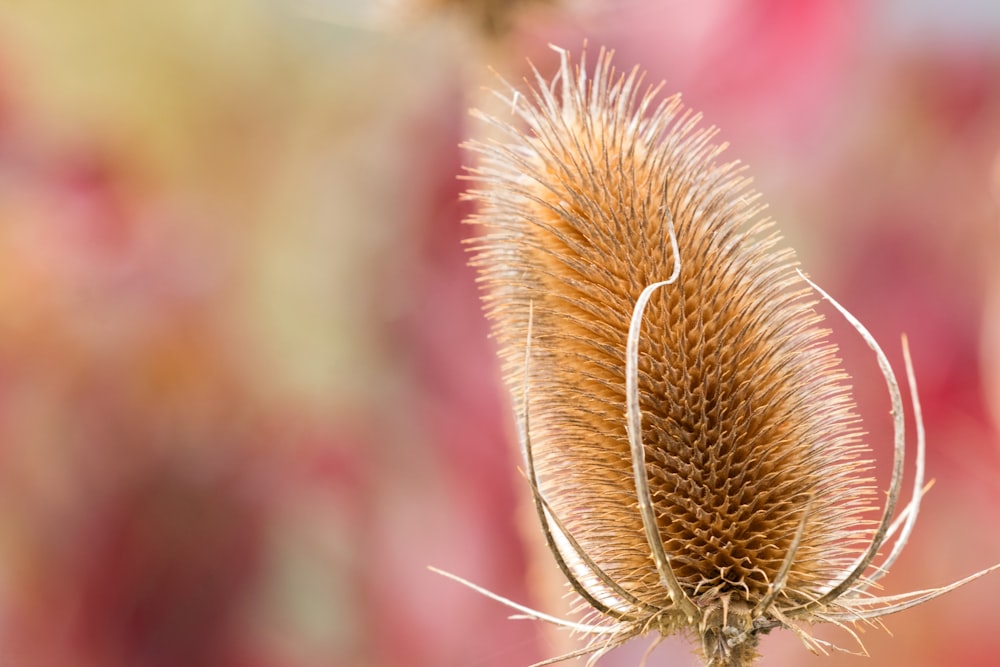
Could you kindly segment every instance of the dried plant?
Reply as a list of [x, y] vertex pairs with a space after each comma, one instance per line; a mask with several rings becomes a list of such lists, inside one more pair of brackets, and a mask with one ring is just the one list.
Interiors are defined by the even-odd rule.
[[[590, 654], [589, 665], [612, 648], [638, 635], [695, 635], [707, 666], [752, 665], [760, 636], [779, 626], [793, 630], [814, 653], [830, 646], [804, 631], [802, 624], [833, 622], [855, 636], [849, 625], [906, 609], [954, 589], [994, 568], [941, 588], [880, 597], [871, 590], [898, 558], [915, 523], [924, 489], [924, 437], [909, 352], [903, 348], [916, 422], [916, 467], [910, 504], [896, 512], [903, 482], [905, 438], [902, 392], [886, 356], [865, 327], [797, 269], [794, 256], [761, 213], [763, 206], [738, 163], [719, 161], [724, 146], [676, 96], [659, 100], [659, 86], [644, 89], [638, 69], [619, 75], [603, 50], [591, 75], [561, 50], [561, 68], [550, 82], [537, 73], [529, 90], [498, 93], [511, 110], [512, 122], [480, 114], [503, 138], [469, 144], [482, 157], [469, 176], [480, 184], [467, 195], [480, 205], [471, 222], [485, 229], [473, 242], [488, 316], [500, 348], [507, 384], [515, 398], [527, 478], [548, 547], [581, 602], [581, 622], [562, 620], [526, 608], [448, 575], [537, 619], [546, 620], [591, 636], [587, 646], [539, 665]], [[895, 431], [891, 486], [881, 512], [847, 379], [814, 306], [816, 292], [831, 301], [873, 350], [890, 392]]]

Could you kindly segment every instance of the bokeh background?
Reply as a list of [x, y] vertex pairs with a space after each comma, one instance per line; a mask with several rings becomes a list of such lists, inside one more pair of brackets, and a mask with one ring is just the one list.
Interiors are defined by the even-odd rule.
[[[819, 0], [510, 1], [180, 0], [171, 3], [0, 1], [0, 664], [22, 667], [518, 667], [574, 647], [564, 634], [530, 621], [509, 620], [504, 607], [426, 570], [434, 564], [546, 612], [566, 613], [562, 588], [541, 548], [511, 440], [511, 419], [464, 249], [460, 142], [479, 131], [466, 109], [484, 102], [489, 65], [515, 82], [527, 73], [526, 56], [550, 73], [557, 58], [545, 44], [615, 48], [619, 67], [639, 64], [720, 127], [733, 156], [747, 162], [781, 227], [810, 273], [865, 322], [899, 362], [899, 334], [909, 334], [924, 403], [933, 488], [908, 551], [885, 582], [887, 594], [940, 585], [1000, 560], [1000, 5], [990, 2]], [[811, 658], [791, 632], [764, 638], [762, 665], [995, 665], [999, 651], [1000, 573], [889, 620], [862, 633], [870, 657]], [[888, 401], [869, 352], [844, 324], [832, 318], [885, 480], [889, 436]], [[649, 664], [695, 665], [689, 644], [675, 638], [658, 647]], [[604, 658], [607, 667], [637, 664], [647, 642], [639, 641]], [[858, 650], [841, 630], [818, 629], [819, 636]]]

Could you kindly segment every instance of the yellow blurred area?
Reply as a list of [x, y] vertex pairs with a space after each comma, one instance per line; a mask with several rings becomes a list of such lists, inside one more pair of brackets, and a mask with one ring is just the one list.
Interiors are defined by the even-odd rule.
[[[70, 258], [73, 263], [92, 261], [94, 265], [60, 267], [62, 257], [40, 257], [42, 273], [80, 272], [51, 279], [89, 283], [99, 302], [107, 271], [138, 272], [150, 253], [156, 261], [175, 262], [185, 288], [212, 302], [212, 319], [240, 331], [219, 331], [257, 357], [262, 367], [248, 368], [275, 385], [312, 393], [350, 392], [357, 384], [346, 380], [355, 364], [364, 365], [365, 336], [348, 324], [358, 317], [358, 293], [373, 253], [394, 233], [394, 201], [373, 202], [352, 187], [390, 151], [400, 122], [372, 99], [380, 92], [366, 82], [380, 79], [395, 97], [412, 93], [372, 36], [346, 34], [334, 26], [314, 25], [278, 4], [233, 2], [210, 3], [182, 2], [166, 7], [141, 3], [101, 2], [77, 9], [45, 1], [2, 9], [7, 94], [16, 100], [15, 129], [23, 140], [15, 153], [29, 173], [14, 173], [3, 197], [4, 219], [23, 221], [17, 228], [5, 224], [4, 235], [14, 235], [10, 251], [22, 262], [32, 262], [39, 253], [75, 253], [73, 234], [116, 236], [117, 248], [91, 248], [99, 257]], [[64, 201], [53, 201], [48, 190], [63, 168], [67, 179], [103, 179], [115, 206], [127, 209], [118, 221], [102, 219], [92, 192], [67, 192]], [[40, 295], [26, 282], [19, 282], [36, 304]], [[53, 236], [70, 248], [52, 248]], [[119, 309], [115, 302], [95, 305]], [[57, 184], [85, 189], [87, 184]]]
[[[6, 2], [0, 12], [0, 431], [4, 446], [0, 519], [4, 615], [2, 650], [22, 664], [350, 664], [366, 651], [353, 612], [360, 594], [350, 591], [358, 554], [344, 543], [356, 538], [359, 432], [384, 374], [367, 322], [379, 315], [371, 267], [402, 226], [400, 187], [381, 197], [382, 164], [408, 131], [400, 116], [376, 102], [389, 89], [397, 100], [415, 92], [378, 37], [315, 23], [276, 3], [154, 3], [102, 2], [80, 5]], [[210, 613], [196, 631], [183, 620]]]

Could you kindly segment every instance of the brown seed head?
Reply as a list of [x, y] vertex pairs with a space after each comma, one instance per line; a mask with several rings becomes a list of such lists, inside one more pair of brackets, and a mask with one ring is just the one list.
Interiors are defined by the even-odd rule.
[[[561, 69], [550, 83], [538, 75], [533, 89], [510, 95], [512, 122], [483, 116], [504, 138], [470, 145], [480, 156], [467, 196], [479, 204], [470, 221], [484, 229], [473, 243], [488, 316], [500, 348], [507, 385], [516, 399], [529, 476], [543, 528], [558, 563], [599, 622], [584, 628], [599, 637], [585, 652], [597, 653], [647, 631], [694, 633], [710, 666], [751, 664], [758, 635], [780, 625], [794, 628], [813, 647], [821, 647], [793, 625], [792, 619], [852, 621], [894, 611], [895, 600], [878, 610], [856, 600], [877, 576], [861, 577], [885, 539], [903, 467], [900, 439], [890, 501], [878, 530], [865, 516], [876, 500], [845, 374], [810, 299], [813, 292], [768, 220], [741, 167], [719, 159], [724, 147], [676, 95], [658, 103], [658, 88], [644, 89], [638, 70], [618, 75], [603, 50], [591, 75], [582, 63], [573, 69], [564, 51]], [[634, 363], [638, 401], [628, 399], [629, 363]], [[632, 326], [639, 351], [630, 359], [626, 351]], [[897, 404], [899, 391], [889, 368], [886, 377]], [[627, 417], [642, 425], [631, 442]]]

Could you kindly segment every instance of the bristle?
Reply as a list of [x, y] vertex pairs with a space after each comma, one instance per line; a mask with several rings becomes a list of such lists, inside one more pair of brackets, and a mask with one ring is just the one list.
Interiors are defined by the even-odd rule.
[[[538, 75], [529, 92], [510, 90], [511, 119], [486, 118], [504, 139], [468, 144], [480, 156], [469, 177], [478, 184], [466, 194], [479, 205], [470, 221], [483, 229], [473, 243], [487, 313], [500, 349], [506, 382], [517, 404], [540, 516], [555, 554], [577, 591], [597, 613], [633, 625], [628, 637], [654, 629], [665, 635], [683, 629], [698, 636], [708, 665], [750, 665], [759, 633], [804, 617], [854, 568], [862, 573], [871, 561], [860, 557], [873, 541], [874, 525], [865, 515], [876, 503], [867, 455], [845, 374], [793, 254], [775, 231], [741, 166], [721, 159], [724, 146], [676, 96], [658, 102], [658, 87], [643, 90], [639, 70], [619, 74], [603, 50], [592, 73], [562, 52], [562, 66], [551, 82]], [[626, 424], [626, 342], [635, 308], [641, 320], [637, 371], [644, 475], [666, 564], [658, 567], [642, 512]], [[679, 259], [679, 276], [654, 292], [643, 312], [636, 303], [644, 289], [671, 276]], [[680, 585], [681, 595], [672, 594], [664, 566]], [[830, 613], [849, 608], [823, 600]]]

